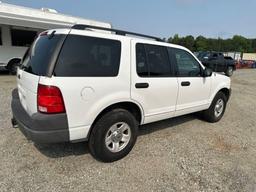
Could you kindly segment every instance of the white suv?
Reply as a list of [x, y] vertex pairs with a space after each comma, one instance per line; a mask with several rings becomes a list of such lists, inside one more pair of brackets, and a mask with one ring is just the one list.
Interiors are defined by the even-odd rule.
[[12, 97], [13, 125], [18, 126], [26, 136], [35, 142], [43, 143], [62, 142], [75, 142], [88, 140], [90, 150], [92, 155], [101, 161], [108, 162], [118, 160], [128, 154], [136, 142], [138, 126], [144, 124], [195, 112], [202, 111], [206, 120], [210, 122], [218, 122], [223, 115], [231, 92], [230, 85], [230, 78], [220, 74], [214, 73], [204, 67], [196, 57], [187, 49], [183, 47], [163, 42], [157, 38], [118, 30], [82, 25], [76, 25], [70, 29], [61, 29], [51, 30], [41, 33], [23, 59], [23, 63], [17, 73], [17, 80], [18, 88], [13, 91]]

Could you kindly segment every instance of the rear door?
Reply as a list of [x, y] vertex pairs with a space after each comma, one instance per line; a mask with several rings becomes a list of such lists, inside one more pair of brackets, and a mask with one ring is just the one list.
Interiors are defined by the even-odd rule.
[[143, 123], [147, 123], [155, 121], [172, 117], [174, 115], [176, 102], [178, 91], [178, 84], [177, 79], [178, 78], [174, 77], [173, 70], [168, 55], [167, 48], [163, 46], [144, 44], [136, 41], [132, 41], [132, 68], [131, 95], [132, 99], [139, 103], [143, 107], [145, 119]]
[[[76, 139], [85, 138], [90, 127], [97, 115], [107, 107], [118, 102], [127, 101], [130, 97], [130, 62], [129, 58], [130, 54], [129, 47], [129, 42], [126, 37], [109, 34], [91, 32], [86, 30], [71, 30], [64, 43], [61, 50], [54, 70], [54, 74], [51, 79], [51, 82], [61, 90], [65, 104], [66, 111], [70, 130], [70, 140]], [[47, 82], [47, 79], [41, 78], [40, 83], [44, 81]]]
[[179, 90], [176, 108], [175, 116], [177, 116], [194, 112], [202, 110], [207, 108], [209, 104], [209, 99], [211, 87], [211, 83], [212, 79], [211, 77], [202, 77], [201, 74], [202, 67], [192, 54], [185, 50], [173, 48], [169, 48], [168, 51], [171, 56], [176, 63], [176, 67], [178, 82]]
[[23, 59], [22, 64], [20, 68], [17, 72], [17, 84], [18, 88], [19, 96], [21, 103], [24, 108], [30, 115], [37, 112], [37, 89], [40, 76], [47, 76], [48, 70], [49, 70], [49, 66], [52, 60], [58, 44], [63, 39], [63, 35], [57, 34], [49, 38], [49, 35], [45, 34], [45, 35], [38, 37], [35, 41], [31, 47], [26, 53]]

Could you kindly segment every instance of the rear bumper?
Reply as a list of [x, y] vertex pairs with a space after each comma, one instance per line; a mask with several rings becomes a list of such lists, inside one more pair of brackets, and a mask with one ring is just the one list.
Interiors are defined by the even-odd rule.
[[24, 135], [29, 139], [37, 143], [51, 143], [68, 142], [69, 140], [69, 134], [68, 123], [66, 114], [46, 114], [36, 113], [31, 116], [27, 114], [27, 113], [22, 106], [19, 98], [17, 89], [14, 89], [12, 93], [12, 101], [11, 105], [14, 121], [12, 122], [17, 122], [18, 126]]

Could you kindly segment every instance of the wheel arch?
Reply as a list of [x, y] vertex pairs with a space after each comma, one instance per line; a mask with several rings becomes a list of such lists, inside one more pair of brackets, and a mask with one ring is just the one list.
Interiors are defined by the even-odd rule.
[[144, 120], [144, 113], [142, 107], [138, 104], [132, 101], [123, 101], [115, 103], [114, 103], [108, 106], [99, 112], [95, 119], [94, 119], [87, 137], [90, 136], [92, 130], [96, 122], [105, 114], [110, 111], [114, 109], [120, 108], [125, 109], [130, 112], [130, 113], [134, 115], [134, 116], [140, 124], [142, 124]]
[[224, 93], [224, 94], [227, 98], [228, 101], [230, 97], [230, 89], [226, 88], [221, 88], [223, 89], [220, 89], [217, 93], [221, 92]]
[[10, 69], [10, 65], [13, 63], [17, 62], [21, 62], [22, 59], [17, 57], [15, 58], [11, 58], [8, 62], [6, 68], [9, 69]]
[[229, 99], [231, 94], [231, 90], [230, 85], [229, 83], [222, 82], [221, 84], [214, 89], [214, 91], [212, 91], [211, 96], [209, 102], [210, 105], [213, 101], [213, 100], [215, 97], [219, 92], [223, 92], [227, 98], [228, 101]]

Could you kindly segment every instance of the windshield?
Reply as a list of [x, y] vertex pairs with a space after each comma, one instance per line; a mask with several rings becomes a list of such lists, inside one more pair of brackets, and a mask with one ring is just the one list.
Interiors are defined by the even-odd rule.
[[55, 35], [50, 37], [50, 36], [45, 35], [43, 36], [39, 36], [34, 42], [30, 48], [24, 55], [21, 67], [24, 71], [34, 74], [43, 76], [47, 74], [47, 71], [55, 50], [58, 44], [58, 43], [63, 36], [64, 35]]

